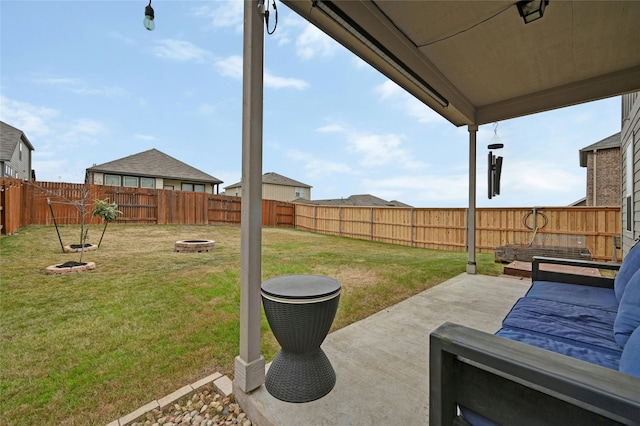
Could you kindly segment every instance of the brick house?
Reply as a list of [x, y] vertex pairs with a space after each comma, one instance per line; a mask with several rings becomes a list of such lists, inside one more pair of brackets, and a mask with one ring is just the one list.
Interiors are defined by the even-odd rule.
[[587, 167], [587, 175], [586, 206], [616, 206], [620, 205], [621, 195], [621, 133], [619, 132], [580, 150], [580, 167]]

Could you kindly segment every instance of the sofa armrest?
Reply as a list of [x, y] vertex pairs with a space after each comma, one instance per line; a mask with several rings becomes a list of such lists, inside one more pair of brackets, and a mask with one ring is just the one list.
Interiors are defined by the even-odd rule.
[[618, 271], [621, 265], [617, 263], [598, 262], [572, 259], [557, 258], [534, 256], [532, 262], [532, 282], [539, 281], [550, 281], [564, 283], [584, 285], [609, 288], [613, 288], [614, 278], [595, 276], [590, 276], [565, 272], [554, 271], [541, 268], [542, 265], [558, 265], [613, 270]]
[[456, 409], [461, 406], [500, 424], [599, 424], [617, 422], [624, 424], [633, 424], [640, 419], [640, 378], [490, 334], [455, 324], [445, 323], [430, 334], [430, 356], [429, 425], [449, 425], [460, 419]]

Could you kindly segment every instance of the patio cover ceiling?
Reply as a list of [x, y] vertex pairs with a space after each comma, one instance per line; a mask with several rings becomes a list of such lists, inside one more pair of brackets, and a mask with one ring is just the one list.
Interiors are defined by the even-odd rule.
[[[640, 1], [550, 1], [541, 19], [528, 24], [519, 16], [515, 1], [407, 1], [351, 0], [322, 2], [338, 11], [342, 23], [338, 22], [313, 5], [311, 0], [281, 0], [286, 5], [426, 104], [456, 126], [484, 124], [640, 90]], [[403, 65], [414, 78], [409, 78], [384, 60], [385, 53]], [[425, 86], [445, 99], [446, 106], [435, 100]], [[344, 22], [366, 36], [358, 38], [344, 26]], [[425, 85], [415, 84], [420, 79]]]

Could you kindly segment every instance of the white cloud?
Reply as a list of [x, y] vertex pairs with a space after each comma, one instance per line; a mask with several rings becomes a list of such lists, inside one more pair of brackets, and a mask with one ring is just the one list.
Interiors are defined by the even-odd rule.
[[264, 73], [264, 86], [270, 88], [293, 88], [299, 90], [304, 90], [309, 86], [308, 83], [302, 80], [293, 78], [278, 77], [271, 74], [269, 71], [265, 70]]
[[0, 95], [0, 118], [6, 123], [23, 131], [29, 138], [46, 135], [52, 131], [49, 122], [60, 114], [54, 109], [36, 106], [24, 102], [16, 101]]
[[514, 161], [510, 163], [508, 157], [504, 162], [501, 180], [501, 184], [507, 188], [511, 188], [514, 192], [521, 191], [525, 191], [530, 194], [570, 194], [580, 190], [584, 191], [585, 187], [584, 173], [584, 169], [562, 167], [556, 164], [546, 164], [542, 161]]
[[206, 50], [199, 47], [190, 42], [182, 40], [166, 39], [158, 41], [152, 52], [158, 57], [169, 60], [179, 62], [187, 62], [191, 61], [198, 62], [203, 62], [211, 57], [210, 53]]
[[344, 132], [345, 130], [346, 129], [342, 126], [337, 124], [329, 124], [331, 125], [324, 126], [317, 129], [315, 131], [328, 133], [337, 132]]
[[[229, 56], [229, 57], [216, 61], [215, 66], [221, 75], [241, 80], [243, 75], [243, 58], [239, 56]], [[293, 88], [299, 90], [303, 90], [308, 87], [308, 83], [299, 79], [275, 76], [265, 69], [263, 83], [265, 87], [278, 89], [283, 88]]]
[[10, 99], [0, 95], [0, 119], [5, 122], [23, 131], [35, 147], [33, 159], [33, 167], [36, 171], [39, 180], [66, 180], [81, 181], [85, 170], [80, 165], [87, 156], [87, 147], [98, 144], [101, 137], [108, 134], [106, 127], [98, 121], [86, 118], [73, 118], [65, 117], [56, 110]]
[[192, 15], [199, 17], [206, 18], [214, 28], [234, 28], [236, 32], [242, 32], [243, 28], [244, 14], [244, 2], [240, 1], [227, 1], [219, 3], [218, 7], [211, 7], [207, 5], [194, 8], [191, 11]]
[[336, 52], [338, 44], [316, 27], [310, 24], [308, 24], [296, 40], [296, 52], [298, 56], [305, 60], [309, 60], [319, 56], [322, 57], [330, 57]]
[[301, 163], [309, 178], [325, 178], [329, 176], [334, 177], [338, 174], [354, 175], [359, 174], [348, 164], [319, 158], [315, 155], [296, 150], [292, 150], [287, 153], [287, 157], [299, 163]]
[[34, 80], [35, 83], [57, 87], [63, 90], [82, 95], [94, 95], [110, 97], [118, 97], [127, 95], [127, 91], [117, 86], [92, 87], [80, 79], [68, 78], [42, 78]]
[[134, 134], [134, 138], [141, 140], [148, 141], [155, 141], [156, 139], [155, 137], [151, 135], [141, 134]]
[[202, 103], [197, 109], [198, 113], [205, 115], [209, 115], [215, 113], [217, 109], [215, 105], [210, 104], [206, 103]]
[[407, 92], [391, 80], [387, 80], [383, 83], [374, 89], [380, 96], [380, 101], [390, 101], [391, 105], [398, 109], [404, 110], [406, 114], [417, 119], [420, 123], [445, 123], [444, 119], [429, 107]]
[[221, 75], [229, 77], [240, 80], [242, 79], [243, 71], [243, 61], [242, 57], [238, 56], [230, 56], [220, 60], [215, 61], [215, 66], [218, 70]]
[[340, 125], [334, 124], [319, 128], [318, 131], [323, 132], [343, 133], [347, 141], [347, 150], [358, 155], [359, 159], [358, 163], [364, 167], [370, 168], [388, 165], [392, 165], [401, 169], [419, 169], [424, 168], [428, 165], [414, 159], [414, 155], [402, 147], [402, 143], [403, 135], [390, 133], [388, 134], [375, 134], [362, 132], [345, 128]]
[[374, 194], [385, 199], [402, 201], [415, 200], [421, 203], [417, 206], [441, 206], [464, 205], [468, 198], [468, 178], [466, 174], [445, 175], [398, 175], [394, 177], [386, 177], [379, 179], [366, 178], [361, 181], [366, 192]]
[[124, 35], [118, 32], [113, 31], [108, 33], [108, 36], [113, 39], [121, 41], [126, 44], [130, 45], [135, 44], [135, 40]]
[[72, 135], [81, 135], [92, 136], [106, 132], [105, 127], [100, 123], [94, 120], [82, 118], [74, 120], [70, 125], [68, 132]]

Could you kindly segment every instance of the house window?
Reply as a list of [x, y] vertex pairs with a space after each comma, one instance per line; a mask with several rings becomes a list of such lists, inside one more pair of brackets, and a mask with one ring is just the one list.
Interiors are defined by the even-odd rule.
[[193, 186], [193, 190], [196, 192], [205, 192], [205, 185], [203, 184], [194, 184]]
[[166, 190], [174, 190], [174, 185], [164, 185], [163, 189]]
[[305, 198], [306, 196], [306, 192], [305, 188], [301, 188], [297, 187], [295, 189], [295, 196], [299, 198]]
[[141, 177], [140, 180], [140, 187], [145, 188], [155, 188], [155, 179], [153, 178]]
[[129, 187], [138, 187], [138, 177], [126, 176], [124, 176], [124, 185], [122, 186]]
[[121, 186], [121, 177], [116, 175], [112, 175], [106, 174], [104, 176], [104, 185], [113, 186]]
[[21, 141], [19, 144], [19, 160], [22, 161], [22, 159], [23, 145]]
[[193, 191], [193, 184], [191, 183], [182, 183], [181, 186], [181, 190], [184, 191]]

